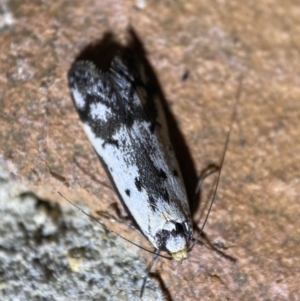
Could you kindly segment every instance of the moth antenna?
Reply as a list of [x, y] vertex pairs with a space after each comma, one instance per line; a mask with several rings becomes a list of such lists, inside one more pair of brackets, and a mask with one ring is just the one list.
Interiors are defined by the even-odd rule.
[[99, 224], [106, 230], [109, 232], [113, 233], [117, 236], [124, 240], [141, 249], [152, 254], [157, 255], [156, 257], [161, 257], [170, 260], [173, 258], [165, 256], [164, 255], [160, 255], [156, 253], [133, 242], [121, 235], [109, 228], [103, 223], [98, 220], [91, 215], [85, 212], [85, 211], [62, 195], [58, 190], [57, 193], [69, 203], [72, 205], [82, 213], [90, 218]]
[[[195, 239], [194, 242], [189, 250], [191, 252], [197, 242], [202, 233], [207, 221], [216, 197], [218, 187], [223, 166], [225, 159], [226, 152], [227, 150], [230, 137], [230, 134], [232, 126], [236, 118], [238, 101], [239, 101], [241, 92], [243, 76], [242, 78], [242, 74], [239, 78], [239, 84], [235, 99], [234, 109], [232, 113], [230, 124], [227, 130], [227, 135], [222, 157], [219, 171], [218, 176], [216, 182], [215, 189], [213, 195], [212, 200], [208, 209], [208, 212], [206, 216], [203, 224], [198, 235]], [[196, 189], [200, 188], [199, 183]], [[200, 182], [200, 186], [201, 184], [203, 182]]]
[[142, 298], [145, 286], [150, 273], [152, 267], [154, 263], [157, 259], [159, 257], [161, 257], [161, 255], [159, 255], [159, 254], [161, 250], [157, 250], [159, 251], [156, 253], [154, 253], [154, 255], [151, 261], [146, 270], [146, 274], [143, 280], [143, 283], [140, 294], [140, 298]]
[[73, 159], [76, 166], [82, 171], [86, 174], [87, 174], [89, 178], [95, 182], [99, 183], [100, 184], [104, 187], [109, 189], [110, 190], [114, 192], [114, 190], [112, 186], [108, 184], [103, 181], [101, 181], [91, 173], [83, 167], [77, 159], [75, 155], [73, 158]]

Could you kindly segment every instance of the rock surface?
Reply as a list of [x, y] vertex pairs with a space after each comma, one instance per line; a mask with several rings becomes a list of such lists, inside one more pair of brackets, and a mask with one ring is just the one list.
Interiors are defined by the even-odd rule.
[[[99, 300], [131, 300], [132, 290], [139, 290], [143, 270], [152, 257], [148, 253], [138, 251], [124, 242], [108, 240], [101, 230], [94, 231], [87, 217], [75, 211], [55, 192], [59, 189], [70, 201], [83, 201], [93, 214], [100, 210], [114, 215], [116, 203], [121, 215], [122, 210], [105, 174], [83, 132], [79, 119], [70, 99], [66, 78], [67, 72], [73, 60], [85, 46], [103, 37], [106, 32], [114, 33], [117, 39], [124, 42], [129, 24], [135, 30], [148, 55], [180, 130], [191, 160], [190, 173], [197, 173], [211, 163], [219, 164], [240, 78], [243, 74], [242, 90], [215, 204], [205, 229], [208, 240], [238, 261], [234, 264], [204, 248], [195, 248], [189, 259], [181, 265], [162, 259], [158, 260], [152, 271], [167, 300], [300, 300], [299, 280], [300, 276], [300, 204], [299, 200], [300, 140], [300, 72], [300, 4], [296, 1], [195, 1], [94, 1], [17, 1], [2, 1], [0, 12], [1, 53], [0, 58], [0, 151], [8, 175], [1, 183], [0, 220], [7, 226], [1, 225], [1, 261], [5, 260], [4, 271], [1, 263], [1, 293], [7, 293], [1, 300], [20, 300], [28, 300], [27, 289], [38, 294], [35, 300], [54, 300], [48, 295], [56, 290], [58, 300], [76, 299]], [[74, 249], [84, 250], [83, 259], [89, 270], [79, 277], [75, 263], [67, 259]], [[199, 219], [213, 183], [213, 177], [203, 185], [200, 206], [193, 217], [200, 228], [203, 220]], [[144, 238], [120, 224], [110, 223], [115, 230], [141, 245], [149, 246]], [[7, 189], [25, 192], [20, 187], [33, 194], [20, 198], [17, 192], [7, 196]], [[122, 264], [109, 260], [110, 254], [120, 252]], [[110, 288], [112, 283], [123, 291], [120, 295]], [[135, 258], [126, 253], [127, 249], [138, 254]], [[123, 287], [131, 274], [128, 289]], [[68, 230], [59, 227], [70, 223]], [[150, 293], [160, 294], [159, 287]], [[13, 250], [11, 257], [7, 255], [8, 250]], [[45, 239], [54, 235], [54, 241]], [[114, 272], [116, 277], [106, 278]], [[102, 252], [108, 252], [101, 260]], [[143, 262], [137, 264], [137, 257]]]
[[[128, 248], [125, 242], [108, 233], [99, 225], [89, 219], [83, 218], [82, 213], [73, 207], [65, 204], [60, 205], [38, 198], [26, 188], [8, 181], [7, 175], [1, 166], [0, 205], [0, 292], [1, 300], [91, 300], [140, 300], [139, 293], [145, 268], [141, 259]], [[156, 281], [149, 279], [144, 295], [147, 300], [163, 300], [161, 290]]]

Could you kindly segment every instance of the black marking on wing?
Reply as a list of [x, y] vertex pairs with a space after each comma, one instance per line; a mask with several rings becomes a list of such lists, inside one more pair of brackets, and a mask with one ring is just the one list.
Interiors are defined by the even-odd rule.
[[126, 195], [130, 197], [130, 190], [128, 189], [125, 190]]
[[142, 190], [142, 185], [139, 179], [137, 178], [135, 178], [135, 183], [136, 187], [139, 192]]
[[157, 244], [158, 248], [163, 250], [166, 251], [170, 251], [166, 249], [166, 244], [168, 240], [172, 237], [179, 237], [179, 236], [183, 237], [186, 241], [187, 243], [191, 240], [192, 236], [192, 232], [188, 229], [186, 228], [185, 224], [176, 222], [175, 225], [175, 229], [171, 230], [166, 230], [164, 229], [156, 233], [155, 239]]
[[168, 189], [163, 188], [165, 189], [162, 189], [162, 193], [161, 191], [164, 200], [168, 203], [170, 202], [169, 194], [167, 190]]
[[153, 212], [157, 211], [156, 201], [153, 197], [153, 196], [150, 195], [148, 199], [149, 201], [150, 206]]
[[168, 179], [167, 178], [167, 175], [162, 168], [161, 170], [160, 168], [159, 173], [159, 177], [164, 180]]
[[105, 147], [105, 144], [109, 144], [113, 145], [117, 148], [119, 149], [120, 145], [119, 146], [119, 141], [115, 139], [109, 138], [108, 137], [107, 142], [106, 140], [103, 144], [103, 147]]
[[[123, 61], [133, 61], [129, 54], [121, 57], [117, 57], [112, 60], [110, 69], [106, 72], [101, 71], [91, 62], [78, 61], [70, 70], [68, 76], [70, 88], [79, 91], [84, 98], [84, 106], [81, 108], [76, 107], [83, 123], [88, 123], [97, 137], [99, 137], [107, 141], [125, 125], [129, 130], [135, 121], [146, 122], [150, 123], [151, 132], [154, 132], [155, 128], [160, 125], [157, 121], [157, 111], [151, 90], [147, 88], [147, 83], [142, 83], [139, 76], [134, 74], [138, 72], [138, 68], [132, 68], [133, 74], [129, 73], [128, 69]], [[91, 106], [100, 103], [112, 112], [105, 121], [91, 116]], [[142, 99], [137, 93], [137, 87], [145, 93], [147, 99]]]

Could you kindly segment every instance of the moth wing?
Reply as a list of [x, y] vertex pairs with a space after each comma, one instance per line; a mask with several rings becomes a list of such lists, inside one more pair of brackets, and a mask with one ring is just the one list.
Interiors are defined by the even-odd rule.
[[107, 171], [123, 203], [136, 222], [143, 234], [157, 247], [155, 235], [163, 229], [168, 221], [172, 221], [180, 223], [186, 222], [190, 223], [190, 216], [186, 194], [179, 167], [170, 141], [164, 113], [158, 94], [152, 93], [147, 83], [147, 79], [142, 70], [134, 69], [136, 74], [129, 73], [128, 67], [118, 58], [113, 60], [109, 72], [100, 72], [92, 62], [78, 62], [69, 72], [69, 83], [75, 105], [82, 121], [85, 132]]

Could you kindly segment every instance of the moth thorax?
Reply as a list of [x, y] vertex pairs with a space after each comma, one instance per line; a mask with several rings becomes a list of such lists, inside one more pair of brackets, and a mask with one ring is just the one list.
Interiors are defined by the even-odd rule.
[[171, 255], [173, 259], [177, 261], [181, 261], [188, 258], [188, 245], [190, 241], [192, 234], [189, 227], [189, 223], [185, 221], [180, 222], [169, 220], [164, 225], [163, 229], [156, 234], [156, 242], [158, 248], [167, 251]]

